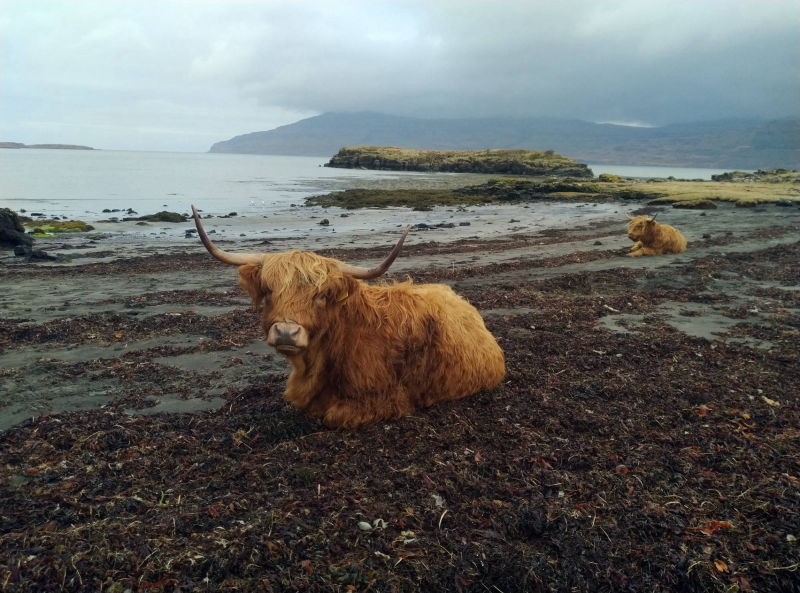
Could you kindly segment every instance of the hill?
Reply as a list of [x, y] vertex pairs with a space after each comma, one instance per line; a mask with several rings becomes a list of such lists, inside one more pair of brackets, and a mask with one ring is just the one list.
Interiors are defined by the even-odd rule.
[[397, 146], [428, 150], [478, 150], [498, 148], [538, 150], [553, 150], [583, 162], [640, 165], [715, 167], [749, 169], [782, 167], [796, 170], [800, 164], [800, 118], [788, 118], [773, 120], [745, 119], [683, 123], [651, 128], [594, 123], [585, 121], [547, 118], [421, 119], [366, 112], [354, 113], [326, 113], [271, 130], [245, 134], [214, 144], [209, 152], [231, 153], [331, 156], [344, 146], [367, 145]]

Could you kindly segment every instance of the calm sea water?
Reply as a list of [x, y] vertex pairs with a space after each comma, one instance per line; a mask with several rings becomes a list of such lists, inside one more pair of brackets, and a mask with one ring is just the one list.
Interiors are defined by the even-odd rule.
[[[473, 209], [436, 209], [432, 212], [417, 212], [406, 209], [346, 212], [337, 209], [301, 208], [307, 196], [359, 186], [392, 187], [419, 184], [422, 176], [426, 187], [440, 183], [442, 187], [465, 178], [456, 174], [428, 174], [323, 168], [326, 158], [256, 155], [19, 149], [0, 149], [0, 205], [14, 210], [88, 221], [127, 216], [129, 207], [142, 216], [164, 210], [188, 214], [191, 203], [207, 214], [224, 215], [234, 211], [240, 215], [235, 219], [217, 219], [210, 224], [225, 236], [318, 236], [340, 232], [367, 232], [392, 229], [408, 224], [453, 222], [457, 228], [446, 232], [454, 237], [477, 231], [475, 226], [461, 228], [460, 223], [477, 222]], [[619, 215], [619, 204], [532, 204], [521, 216], [512, 206], [503, 205], [481, 208], [482, 234], [499, 232], [518, 223], [522, 228], [553, 227], [578, 219], [585, 221]], [[620, 167], [595, 165], [592, 171], [647, 177], [709, 178], [717, 170], [650, 167]], [[184, 225], [161, 224], [142, 229], [139, 234], [172, 238], [183, 236]], [[330, 226], [319, 226], [322, 217], [332, 217]]]
[[161, 211], [189, 212], [190, 203], [208, 212], [223, 214], [233, 211], [243, 215], [266, 213], [274, 208], [303, 202], [304, 198], [343, 184], [354, 178], [375, 178], [392, 173], [324, 168], [325, 158], [191, 153], [17, 149], [0, 149], [0, 203], [15, 210], [79, 218], [91, 221], [110, 217], [108, 210], [132, 208], [143, 215]]

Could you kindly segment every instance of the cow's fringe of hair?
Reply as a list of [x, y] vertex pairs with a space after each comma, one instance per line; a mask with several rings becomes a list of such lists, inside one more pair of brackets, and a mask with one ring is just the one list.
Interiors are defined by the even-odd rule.
[[272, 291], [280, 294], [297, 290], [298, 278], [302, 284], [318, 290], [330, 279], [335, 280], [343, 278], [343, 275], [336, 260], [322, 257], [312, 253], [295, 250], [290, 252], [281, 254], [277, 257], [266, 256], [262, 265], [262, 273], [264, 277], [279, 278], [283, 281], [280, 286], [271, 287]]

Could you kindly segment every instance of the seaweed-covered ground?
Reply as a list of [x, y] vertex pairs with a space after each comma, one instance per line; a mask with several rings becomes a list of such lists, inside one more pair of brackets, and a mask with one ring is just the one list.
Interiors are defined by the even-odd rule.
[[[500, 388], [355, 432], [331, 431], [302, 417], [281, 399], [288, 368], [260, 338], [256, 315], [235, 285], [234, 273], [199, 251], [121, 257], [87, 265], [0, 266], [3, 286], [28, 289], [31, 303], [5, 302], [0, 327], [0, 404], [6, 430], [0, 434], [0, 591], [475, 591], [800, 591], [800, 210], [773, 206], [755, 210], [730, 209], [726, 232], [698, 213], [684, 222], [690, 249], [683, 255], [636, 259], [624, 257], [625, 234], [611, 225], [452, 243], [435, 234], [411, 242], [395, 268], [421, 282], [447, 282], [481, 310], [507, 356], [507, 378]], [[380, 258], [385, 249], [339, 249], [327, 253], [355, 262]], [[469, 258], [470, 264], [443, 265], [454, 253]]]

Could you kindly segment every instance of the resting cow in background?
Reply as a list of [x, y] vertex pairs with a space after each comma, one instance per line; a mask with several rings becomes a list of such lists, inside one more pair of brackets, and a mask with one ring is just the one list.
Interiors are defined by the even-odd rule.
[[327, 426], [350, 428], [410, 414], [417, 407], [426, 407], [438, 401], [458, 399], [499, 384], [505, 375], [504, 355], [475, 308], [452, 291], [450, 287], [440, 284], [415, 285], [410, 281], [383, 285], [370, 285], [363, 281], [381, 276], [396, 258], [410, 227], [404, 233], [385, 261], [374, 269], [361, 268], [309, 252], [240, 254], [222, 251], [210, 241], [201, 224], [197, 210], [192, 206], [196, 227], [203, 244], [213, 256], [224, 263], [238, 265], [239, 282], [262, 312], [262, 324], [269, 344], [287, 357], [292, 367], [284, 397], [312, 417], [319, 417]]
[[645, 255], [657, 255], [685, 252], [687, 243], [685, 238], [678, 230], [671, 226], [655, 222], [655, 217], [642, 216], [629, 217], [628, 230], [628, 237], [635, 242], [628, 254], [629, 257], [637, 257]]

